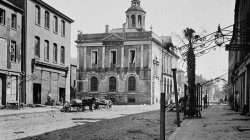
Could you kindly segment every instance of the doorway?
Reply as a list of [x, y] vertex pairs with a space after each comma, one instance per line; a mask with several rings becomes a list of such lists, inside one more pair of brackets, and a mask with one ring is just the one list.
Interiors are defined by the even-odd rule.
[[6, 105], [6, 77], [5, 76], [1, 76], [0, 74], [0, 104], [5, 105]]
[[65, 88], [59, 88], [59, 101], [63, 103], [65, 102]]
[[33, 103], [36, 104], [41, 104], [41, 84], [33, 84]]

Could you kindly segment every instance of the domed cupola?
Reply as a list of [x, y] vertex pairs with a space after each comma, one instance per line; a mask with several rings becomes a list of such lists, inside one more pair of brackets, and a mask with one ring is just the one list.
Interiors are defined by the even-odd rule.
[[140, 0], [132, 0], [131, 2], [131, 6], [126, 12], [126, 23], [128, 27], [129, 28], [133, 28], [135, 29], [140, 28], [145, 29], [145, 16], [146, 12], [140, 7]]

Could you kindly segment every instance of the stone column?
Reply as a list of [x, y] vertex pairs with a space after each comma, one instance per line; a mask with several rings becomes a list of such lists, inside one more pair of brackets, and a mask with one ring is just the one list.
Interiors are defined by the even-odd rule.
[[141, 45], [141, 66], [139, 67], [143, 68], [143, 45]]
[[138, 28], [138, 14], [136, 14], [135, 17], [135, 27]]
[[121, 48], [121, 68], [125, 67], [124, 66], [124, 45], [122, 45]]
[[105, 68], [105, 46], [103, 44], [102, 49], [102, 68]]
[[86, 51], [87, 47], [85, 45], [84, 47], [84, 55], [83, 53], [84, 57], [84, 65], [83, 69], [86, 69], [86, 65], [87, 67], [86, 63], [87, 55]]
[[148, 57], [149, 57], [148, 67], [152, 70], [153, 69], [152, 66], [152, 58], [153, 60], [152, 51], [152, 45], [150, 44], [148, 49], [149, 53]]
[[79, 57], [80, 55], [80, 48], [79, 50], [80, 46], [77, 46], [77, 63], [79, 67], [80, 65]]

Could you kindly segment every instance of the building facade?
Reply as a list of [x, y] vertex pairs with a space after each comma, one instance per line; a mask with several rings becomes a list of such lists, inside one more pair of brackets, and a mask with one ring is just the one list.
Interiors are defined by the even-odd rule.
[[[250, 59], [250, 55], [249, 51], [229, 51], [229, 83], [231, 86], [231, 91], [230, 95], [235, 97], [235, 91], [238, 91], [240, 96], [239, 107], [240, 110], [242, 110], [244, 105], [250, 106], [249, 102], [250, 98], [249, 94], [250, 90]], [[250, 34], [249, 30], [250, 26], [250, 1], [244, 0], [236, 0], [235, 9], [234, 25], [233, 32], [233, 36], [231, 40], [229, 48], [232, 46], [244, 47], [248, 46], [249, 48], [250, 38]]]
[[21, 45], [22, 33], [22, 10], [5, 0], [1, 0], [0, 7], [0, 62], [0, 106], [5, 105], [10, 102], [14, 102], [19, 103], [20, 87], [20, 79], [22, 75], [21, 70], [21, 49], [22, 43]]
[[41, 0], [8, 0], [17, 6], [24, 10], [23, 26], [24, 32], [23, 31], [24, 36], [23, 43], [24, 46], [22, 52], [22, 70], [25, 75], [22, 81], [22, 102], [26, 104], [45, 104], [47, 101], [47, 97], [50, 93], [55, 102], [61, 102], [64, 100], [70, 100], [70, 77], [69, 73], [70, 65], [70, 52], [71, 44], [70, 46], [71, 32], [71, 23], [74, 21], [68, 17], [46, 3]]
[[[164, 91], [171, 91], [173, 88], [173, 83], [163, 87], [163, 79], [165, 79], [165, 86], [168, 80], [172, 79], [172, 74], [171, 69], [177, 61], [174, 61], [176, 57], [171, 49], [165, 47], [164, 44], [172, 43], [164, 37], [159, 37], [152, 31], [145, 31], [145, 17], [146, 13], [140, 6], [140, 0], [131, 0], [131, 7], [126, 12], [126, 22], [122, 28], [110, 30], [106, 24], [105, 32], [96, 34], [85, 34], [79, 33], [76, 41], [77, 45], [79, 73], [77, 78], [78, 86], [77, 98], [81, 98], [84, 96], [94, 96], [100, 98], [111, 99], [116, 104], [150, 104], [159, 103], [160, 99], [160, 93]], [[163, 73], [163, 67], [164, 69], [164, 76]]]

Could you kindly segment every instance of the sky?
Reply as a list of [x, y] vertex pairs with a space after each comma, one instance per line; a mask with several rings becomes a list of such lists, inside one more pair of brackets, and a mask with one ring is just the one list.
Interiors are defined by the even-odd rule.
[[[146, 12], [146, 30], [150, 30], [150, 26], [152, 26], [152, 30], [159, 36], [172, 36], [173, 44], [178, 47], [184, 45], [177, 36], [183, 37], [183, 30], [188, 27], [193, 28], [198, 35], [205, 29], [207, 34], [217, 31], [216, 30], [219, 23], [222, 28], [234, 24], [234, 12], [235, 0], [141, 0], [141, 6]], [[110, 29], [115, 28], [121, 28], [123, 23], [126, 21], [125, 11], [131, 6], [131, 0], [43, 0], [75, 21], [71, 26], [71, 56], [76, 59], [77, 53], [75, 40], [77, 39], [77, 33], [79, 29], [83, 34], [94, 33], [103, 33], [105, 30], [105, 25], [109, 25]], [[210, 79], [215, 78], [226, 73], [228, 68], [228, 53], [223, 46], [211, 51], [207, 54], [196, 58], [196, 74], [202, 74], [205, 78]]]

